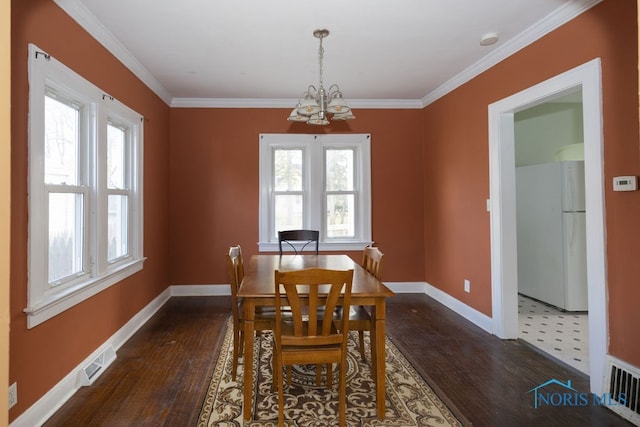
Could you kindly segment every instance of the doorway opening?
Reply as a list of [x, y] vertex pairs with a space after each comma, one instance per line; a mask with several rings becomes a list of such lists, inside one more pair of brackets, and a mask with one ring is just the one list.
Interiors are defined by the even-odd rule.
[[517, 339], [519, 334], [518, 315], [518, 277], [515, 150], [515, 116], [518, 112], [582, 91], [584, 145], [586, 246], [588, 309], [588, 334], [590, 387], [592, 392], [599, 393], [603, 387], [603, 376], [605, 364], [607, 324], [606, 299], [604, 199], [602, 121], [601, 64], [598, 58], [490, 105], [489, 110], [490, 197], [491, 225], [492, 313], [493, 333], [502, 339]]
[[517, 256], [518, 270], [518, 310], [519, 338], [561, 361], [589, 375], [588, 332], [588, 300], [586, 262], [585, 190], [582, 91], [580, 87], [566, 95], [518, 112], [514, 114], [516, 185]]

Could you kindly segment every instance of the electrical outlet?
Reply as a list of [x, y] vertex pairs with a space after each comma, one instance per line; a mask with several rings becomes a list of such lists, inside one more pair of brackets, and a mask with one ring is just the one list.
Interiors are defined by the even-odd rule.
[[468, 293], [470, 292], [470, 281], [466, 279], [464, 281], [464, 291]]
[[17, 382], [15, 382], [9, 386], [8, 395], [8, 405], [9, 409], [16, 405], [17, 403]]

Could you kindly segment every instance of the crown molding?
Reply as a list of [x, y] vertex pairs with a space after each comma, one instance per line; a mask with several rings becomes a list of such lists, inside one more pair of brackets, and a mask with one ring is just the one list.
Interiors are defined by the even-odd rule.
[[[294, 108], [299, 101], [298, 99], [260, 99], [238, 98], [174, 98], [169, 105], [173, 108], [288, 108], [286, 109]], [[354, 109], [419, 109], [424, 108], [420, 99], [408, 99], [404, 100], [394, 99], [347, 99], [349, 106]]]
[[461, 86], [475, 77], [539, 39], [593, 7], [604, 0], [572, 0], [537, 22], [524, 31], [495, 49], [492, 53], [484, 57], [428, 94], [421, 100], [423, 108]]
[[171, 103], [172, 96], [152, 74], [95, 16], [95, 15], [88, 10], [81, 1], [75, 0], [54, 0], [54, 2], [74, 20], [121, 62], [127, 68], [168, 105]]
[[170, 105], [173, 108], [293, 108], [299, 100], [296, 99], [269, 99], [235, 98], [173, 98]]
[[360, 109], [421, 109], [424, 107], [420, 99], [347, 99], [348, 103], [351, 108]]

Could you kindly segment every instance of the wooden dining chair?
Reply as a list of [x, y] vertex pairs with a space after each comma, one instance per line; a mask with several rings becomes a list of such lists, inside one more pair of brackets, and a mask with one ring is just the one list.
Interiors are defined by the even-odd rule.
[[[359, 350], [363, 361], [366, 361], [364, 341], [364, 331], [371, 331], [373, 326], [371, 315], [365, 306], [351, 306], [349, 314], [349, 326], [350, 330], [357, 330], [359, 337]], [[364, 248], [361, 265], [368, 273], [381, 280], [383, 254], [378, 247], [368, 246]], [[333, 318], [338, 322], [342, 319], [342, 309], [338, 307]], [[370, 348], [371, 352], [372, 364], [374, 359], [375, 349], [372, 342]]]
[[364, 248], [361, 266], [371, 274], [379, 280], [381, 280], [382, 270], [382, 263], [384, 255], [378, 247], [368, 246]]
[[[226, 256], [229, 280], [230, 280], [233, 324], [233, 349], [232, 380], [236, 380], [237, 369], [239, 357], [243, 355], [244, 333], [244, 309], [241, 300], [238, 299], [237, 292], [244, 276], [244, 266], [241, 247], [237, 246], [231, 246]], [[254, 328], [258, 333], [262, 331], [272, 330], [275, 319], [275, 309], [267, 307], [257, 307], [255, 317]]]
[[[285, 231], [278, 231], [279, 252], [281, 256], [283, 253], [283, 243], [291, 247], [296, 254], [303, 252], [308, 245], [315, 243], [315, 254], [317, 255], [319, 251], [319, 230], [283, 230]], [[300, 249], [297, 249], [293, 242], [302, 242], [304, 243]]]
[[[323, 313], [333, 313], [340, 303], [348, 311], [350, 304], [353, 270], [342, 271], [313, 268], [286, 272], [275, 270], [276, 319], [274, 331], [275, 342], [274, 381], [277, 381], [278, 399], [279, 425], [284, 425], [284, 398], [283, 367], [297, 364], [327, 364], [328, 368], [337, 362], [339, 371], [339, 414], [340, 426], [345, 426], [346, 412], [346, 359], [349, 324], [348, 318], [344, 318], [339, 329], [335, 326], [333, 316], [324, 316]], [[284, 303], [282, 295], [286, 296], [288, 302], [286, 306], [291, 312], [291, 319], [283, 319], [281, 307]], [[327, 386], [331, 387], [331, 369], [327, 369]]]

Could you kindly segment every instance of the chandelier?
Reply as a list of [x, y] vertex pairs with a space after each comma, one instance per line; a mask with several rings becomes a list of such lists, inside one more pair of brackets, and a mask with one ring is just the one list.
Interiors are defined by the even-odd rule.
[[314, 85], [310, 85], [288, 117], [288, 121], [301, 122], [305, 122], [311, 125], [327, 125], [330, 123], [328, 114], [330, 114], [332, 120], [350, 120], [355, 118], [343, 97], [342, 93], [336, 84], [331, 85], [327, 91], [323, 85], [323, 58], [324, 54], [323, 43], [323, 39], [329, 35], [328, 29], [318, 29], [313, 32], [314, 37], [320, 39], [319, 48], [319, 85], [317, 89]]

